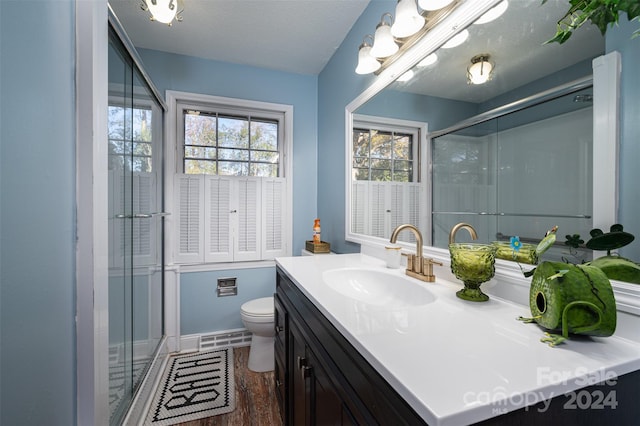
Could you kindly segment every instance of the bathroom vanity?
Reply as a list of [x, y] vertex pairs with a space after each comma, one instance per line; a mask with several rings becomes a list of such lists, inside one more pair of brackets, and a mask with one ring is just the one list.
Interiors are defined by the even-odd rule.
[[432, 425], [501, 424], [538, 424], [542, 422], [600, 422], [604, 424], [634, 424], [640, 414], [637, 396], [640, 392], [640, 344], [615, 336], [604, 338], [577, 337], [554, 349], [540, 342], [543, 332], [537, 325], [520, 323], [516, 317], [530, 315], [529, 308], [492, 296], [488, 303], [465, 302], [454, 295], [463, 285], [439, 279], [434, 283], [426, 283], [406, 276], [403, 269], [386, 269], [382, 260], [361, 254], [277, 258], [276, 325], [275, 355], [277, 392], [285, 424], [428, 424]]

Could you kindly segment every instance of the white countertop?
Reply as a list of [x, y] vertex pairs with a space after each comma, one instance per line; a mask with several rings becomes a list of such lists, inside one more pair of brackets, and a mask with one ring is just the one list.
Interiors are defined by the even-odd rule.
[[[535, 324], [526, 324], [515, 319], [519, 316], [530, 317], [530, 308], [491, 296], [488, 302], [467, 302], [456, 297], [455, 293], [463, 285], [438, 279], [433, 283], [426, 283], [406, 276], [403, 269], [389, 269], [377, 258], [360, 254], [341, 255], [280, 258], [276, 260], [303, 292], [329, 320], [414, 409], [428, 424], [448, 426], [473, 423], [530, 405], [593, 384], [609, 380], [612, 384], [616, 377], [640, 369], [640, 344], [614, 335], [606, 338], [578, 337], [553, 348], [540, 342], [544, 330]], [[405, 307], [376, 306], [343, 296], [323, 281], [323, 272], [339, 268], [364, 268], [405, 277], [417, 285], [426, 287], [435, 297], [435, 301], [426, 305]]]

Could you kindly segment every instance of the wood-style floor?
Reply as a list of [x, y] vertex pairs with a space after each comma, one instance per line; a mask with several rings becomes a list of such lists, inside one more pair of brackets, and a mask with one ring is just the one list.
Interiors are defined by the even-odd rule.
[[234, 347], [234, 368], [236, 388], [236, 407], [234, 411], [227, 414], [181, 423], [179, 426], [282, 426], [282, 421], [279, 411], [275, 393], [274, 372], [258, 373], [248, 370], [247, 363], [249, 352], [249, 347]]

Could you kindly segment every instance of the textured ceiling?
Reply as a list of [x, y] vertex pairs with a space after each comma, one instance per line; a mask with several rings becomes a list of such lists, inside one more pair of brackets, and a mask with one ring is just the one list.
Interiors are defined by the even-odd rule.
[[181, 1], [183, 21], [169, 26], [149, 20], [149, 14], [140, 9], [141, 0], [111, 0], [110, 5], [136, 47], [152, 49], [222, 61], [302, 74], [316, 75], [320, 73], [369, 2], [369, 0], [187, 0]]

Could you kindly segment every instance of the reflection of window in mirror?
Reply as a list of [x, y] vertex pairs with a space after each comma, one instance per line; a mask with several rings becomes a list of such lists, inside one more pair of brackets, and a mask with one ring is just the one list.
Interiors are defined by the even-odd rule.
[[[421, 227], [425, 210], [423, 190], [420, 186], [420, 136], [424, 124], [378, 117], [358, 115], [354, 117], [352, 136], [352, 167], [351, 232], [388, 239], [393, 229], [402, 223], [410, 223]], [[399, 240], [409, 242], [416, 242], [412, 233], [402, 233]]]

